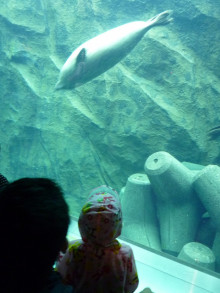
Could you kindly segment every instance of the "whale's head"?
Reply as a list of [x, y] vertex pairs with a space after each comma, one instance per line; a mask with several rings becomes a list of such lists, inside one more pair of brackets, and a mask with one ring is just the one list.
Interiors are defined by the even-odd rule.
[[62, 68], [59, 77], [59, 79], [55, 86], [55, 90], [66, 89], [72, 89], [82, 84], [84, 76], [86, 63], [85, 56], [85, 48], [82, 48], [78, 54], [74, 52], [68, 59]]
[[63, 77], [62, 73], [61, 75], [55, 86], [55, 90], [69, 89], [73, 89], [85, 83], [83, 82], [82, 77], [83, 79], [83, 70], [84, 66], [82, 63], [82, 67], [80, 70], [76, 68], [72, 74], [68, 77]]
[[59, 82], [61, 81], [58, 81], [55, 86], [55, 90], [61, 90], [63, 87], [62, 83]]
[[63, 66], [59, 75], [59, 77], [57, 82], [55, 86], [55, 90], [68, 89], [73, 89], [75, 86], [75, 68], [72, 66], [71, 68], [65, 67]]
[[62, 82], [63, 81], [59, 79], [55, 86], [55, 90], [67, 89], [74, 88], [74, 85], [69, 86], [66, 84]]

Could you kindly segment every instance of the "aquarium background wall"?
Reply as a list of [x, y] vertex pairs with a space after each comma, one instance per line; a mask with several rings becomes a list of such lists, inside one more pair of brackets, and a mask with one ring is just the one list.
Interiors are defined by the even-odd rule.
[[[0, 12], [0, 170], [10, 181], [22, 177], [49, 177], [55, 179], [63, 188], [73, 216], [78, 216], [79, 210], [91, 188], [105, 183], [120, 191], [131, 174], [144, 171], [144, 163], [148, 156], [157, 151], [166, 151], [179, 160], [205, 165], [220, 163], [220, 156], [219, 152], [220, 138], [218, 131], [210, 137], [209, 130], [220, 125], [220, 1], [194, 0], [144, 0], [89, 0], [55, 0], [2, 0]], [[174, 22], [166, 26], [152, 28], [129, 55], [113, 68], [86, 84], [73, 90], [54, 91], [54, 87], [57, 81], [60, 69], [73, 50], [87, 40], [107, 30], [128, 22], [139, 20], [146, 20], [167, 9], [173, 9]]]

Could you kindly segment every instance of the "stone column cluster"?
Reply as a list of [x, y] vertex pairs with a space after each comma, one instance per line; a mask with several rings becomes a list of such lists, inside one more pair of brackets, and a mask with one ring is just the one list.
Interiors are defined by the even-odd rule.
[[120, 193], [123, 215], [123, 223], [122, 236], [153, 249], [166, 252], [192, 264], [220, 272], [220, 167], [214, 165], [210, 165], [206, 167], [190, 168], [196, 164], [185, 164], [180, 162], [169, 153], [161, 151], [153, 154], [147, 158], [144, 167], [146, 174], [134, 174], [129, 177], [125, 186]]

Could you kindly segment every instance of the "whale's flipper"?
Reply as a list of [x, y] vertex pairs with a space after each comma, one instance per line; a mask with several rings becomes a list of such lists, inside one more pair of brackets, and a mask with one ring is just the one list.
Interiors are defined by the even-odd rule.
[[73, 79], [76, 81], [80, 80], [83, 75], [85, 71], [86, 52], [86, 49], [84, 48], [82, 49], [81, 50], [76, 58], [76, 67], [73, 75], [72, 78]]
[[79, 53], [76, 59], [77, 64], [78, 63], [81, 62], [85, 62], [86, 56], [86, 49], [84, 48], [82, 48]]

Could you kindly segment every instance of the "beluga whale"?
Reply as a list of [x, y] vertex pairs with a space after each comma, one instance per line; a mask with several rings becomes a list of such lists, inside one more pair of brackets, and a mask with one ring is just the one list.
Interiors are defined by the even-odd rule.
[[63, 89], [73, 89], [91, 80], [105, 72], [123, 59], [138, 43], [143, 37], [152, 27], [160, 25], [165, 25], [171, 22], [172, 18], [171, 15], [173, 11], [167, 10], [153, 17], [147, 21], [136, 21], [125, 24], [109, 30], [87, 41], [74, 50], [61, 69], [58, 81], [55, 87], [56, 90]]

